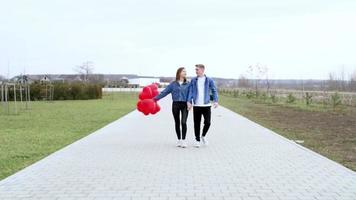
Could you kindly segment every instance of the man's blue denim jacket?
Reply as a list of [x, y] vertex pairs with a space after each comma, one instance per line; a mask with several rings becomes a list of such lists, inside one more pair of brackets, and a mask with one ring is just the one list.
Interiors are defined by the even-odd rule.
[[[211, 100], [214, 102], [218, 102], [218, 95], [217, 88], [216, 88], [214, 80], [206, 76], [204, 91], [204, 102], [205, 104], [209, 104]], [[192, 103], [192, 100], [195, 104], [196, 102], [198, 91], [197, 82], [198, 78], [196, 77], [191, 80], [189, 92], [188, 97], [188, 102]]]
[[188, 83], [187, 81], [181, 84], [180, 85], [177, 81], [173, 81], [157, 96], [154, 99], [158, 101], [166, 96], [171, 93], [172, 99], [173, 101], [178, 102], [187, 102], [188, 98], [188, 94], [190, 85], [189, 81]]

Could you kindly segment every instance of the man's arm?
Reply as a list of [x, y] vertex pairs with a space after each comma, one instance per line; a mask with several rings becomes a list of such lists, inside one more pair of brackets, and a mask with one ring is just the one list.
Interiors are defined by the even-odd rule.
[[188, 93], [187, 98], [187, 102], [192, 103], [192, 84], [190, 83], [188, 87]]
[[214, 108], [217, 108], [218, 106], [218, 94], [217, 89], [215, 83], [213, 79], [210, 79], [209, 84], [209, 86], [213, 96], [213, 100], [214, 104], [213, 103]]
[[215, 83], [213, 79], [210, 79], [210, 87], [213, 97], [213, 101], [217, 103], [218, 101], [218, 94], [217, 89]]

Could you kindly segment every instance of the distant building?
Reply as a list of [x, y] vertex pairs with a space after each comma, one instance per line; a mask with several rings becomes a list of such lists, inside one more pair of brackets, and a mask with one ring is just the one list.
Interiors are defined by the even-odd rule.
[[145, 77], [142, 77], [138, 78], [134, 78], [128, 79], [128, 85], [131, 87], [143, 87], [150, 84], [155, 83], [160, 83], [160, 79], [159, 78]]
[[49, 77], [46, 75], [44, 77], [40, 79], [40, 82], [43, 83], [49, 83], [51, 81]]
[[160, 86], [162, 87], [166, 87], [171, 83], [169, 82], [160, 82]]

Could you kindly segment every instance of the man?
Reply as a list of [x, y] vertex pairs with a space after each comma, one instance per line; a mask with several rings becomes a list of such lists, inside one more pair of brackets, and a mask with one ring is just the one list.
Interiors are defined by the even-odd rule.
[[[205, 66], [201, 64], [197, 64], [195, 69], [197, 77], [196, 77], [191, 80], [191, 84], [188, 96], [188, 102], [187, 102], [189, 111], [193, 107], [194, 128], [195, 136], [196, 141], [194, 146], [198, 148], [200, 147], [200, 142], [205, 145], [208, 145], [208, 142], [206, 138], [207, 133], [210, 127], [211, 121], [211, 101], [213, 101], [214, 108], [218, 108], [218, 95], [216, 87], [214, 81], [210, 78], [205, 75]], [[204, 125], [202, 133], [202, 138], [200, 135], [201, 123], [202, 115], [204, 118]]]

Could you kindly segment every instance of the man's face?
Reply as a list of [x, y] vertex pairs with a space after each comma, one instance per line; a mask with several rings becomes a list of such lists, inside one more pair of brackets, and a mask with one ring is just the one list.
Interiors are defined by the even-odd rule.
[[197, 76], [201, 76], [204, 75], [204, 69], [197, 67], [195, 68], [196, 74]]

